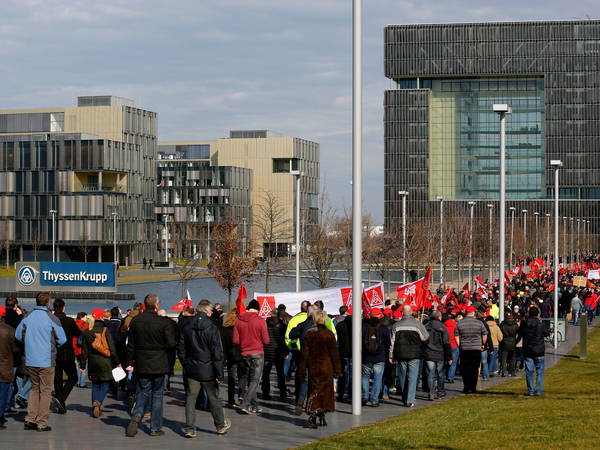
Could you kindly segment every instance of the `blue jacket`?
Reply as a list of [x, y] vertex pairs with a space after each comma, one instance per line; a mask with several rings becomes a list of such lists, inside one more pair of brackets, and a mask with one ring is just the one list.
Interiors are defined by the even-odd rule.
[[16, 339], [24, 343], [25, 351], [25, 366], [46, 368], [55, 366], [57, 347], [63, 345], [66, 341], [66, 336], [58, 318], [53, 315], [47, 307], [43, 306], [36, 306], [21, 322], [17, 328], [15, 335]]

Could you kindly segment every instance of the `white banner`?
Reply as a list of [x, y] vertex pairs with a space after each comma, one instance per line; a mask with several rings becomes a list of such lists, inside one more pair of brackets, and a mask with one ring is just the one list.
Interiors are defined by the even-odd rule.
[[588, 273], [588, 279], [591, 280], [600, 279], [600, 270], [596, 269], [597, 270], [589, 270]]
[[339, 287], [297, 292], [264, 293], [254, 292], [254, 299], [258, 301], [260, 306], [259, 315], [262, 317], [268, 317], [271, 310], [276, 308], [280, 304], [285, 304], [287, 313], [293, 316], [300, 312], [300, 306], [303, 300], [307, 300], [312, 303], [318, 300], [323, 302], [325, 311], [329, 314], [333, 315], [338, 314], [340, 306], [352, 304], [352, 290], [351, 286], [342, 286]]

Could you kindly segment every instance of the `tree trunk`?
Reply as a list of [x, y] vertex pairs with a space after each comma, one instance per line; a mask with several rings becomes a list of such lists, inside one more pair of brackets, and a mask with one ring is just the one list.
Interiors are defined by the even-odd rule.
[[270, 277], [271, 267], [270, 258], [268, 255], [266, 259], [265, 272], [265, 292], [268, 293], [270, 292]]
[[228, 310], [226, 311], [230, 312], [233, 310], [232, 305], [232, 291], [231, 289], [227, 289], [228, 295]]

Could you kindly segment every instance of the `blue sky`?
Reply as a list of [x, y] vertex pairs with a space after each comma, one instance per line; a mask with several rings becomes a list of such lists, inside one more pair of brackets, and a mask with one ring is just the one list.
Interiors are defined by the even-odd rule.
[[[142, 0], [0, 0], [0, 77], [2, 84], [1, 108], [72, 106], [77, 95], [112, 94], [134, 99], [139, 106], [159, 113], [159, 140], [213, 139], [226, 136], [230, 129], [269, 129], [319, 142], [321, 146], [322, 185], [334, 206], [340, 210], [350, 207], [351, 140], [351, 0], [174, 0], [170, 1]], [[383, 26], [393, 24], [510, 20], [600, 18], [600, 3], [596, 0], [575, 0], [568, 2], [534, 0], [497, 2], [470, 0], [364, 0], [364, 208], [380, 223], [383, 218], [383, 91], [393, 86], [383, 75]]]

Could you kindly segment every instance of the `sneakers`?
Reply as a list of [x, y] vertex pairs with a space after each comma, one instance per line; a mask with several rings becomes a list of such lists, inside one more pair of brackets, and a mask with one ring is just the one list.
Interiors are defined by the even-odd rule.
[[225, 419], [224, 422], [224, 426], [221, 428], [217, 429], [217, 434], [222, 435], [226, 434], [229, 429], [230, 429], [232, 424], [231, 423], [230, 419]]
[[256, 407], [251, 407], [250, 411], [254, 414], [259, 414], [263, 412], [262, 408], [255, 406]]
[[45, 426], [47, 427], [37, 427], [37, 431], [40, 432], [48, 432], [52, 430], [53, 429], [49, 426]]
[[415, 405], [415, 403], [411, 403], [413, 402], [409, 403], [405, 403], [405, 407], [410, 408], [414, 407]]
[[365, 404], [365, 406], [372, 407], [379, 407], [379, 403], [374, 403], [370, 401], [367, 401]]
[[253, 414], [253, 410], [249, 408], [242, 408], [241, 407], [240, 412], [247, 415], [251, 415]]
[[127, 427], [126, 434], [127, 437], [134, 437], [137, 433], [139, 424], [141, 420], [141, 416], [137, 415], [136, 415], [132, 417], [130, 422]]
[[161, 430], [156, 430], [158, 431], [152, 431], [148, 434], [153, 437], [163, 436], [165, 433], [165, 432]]
[[185, 437], [188, 438], [194, 438], [197, 436], [195, 428], [183, 428], [182, 431], [183, 432]]

